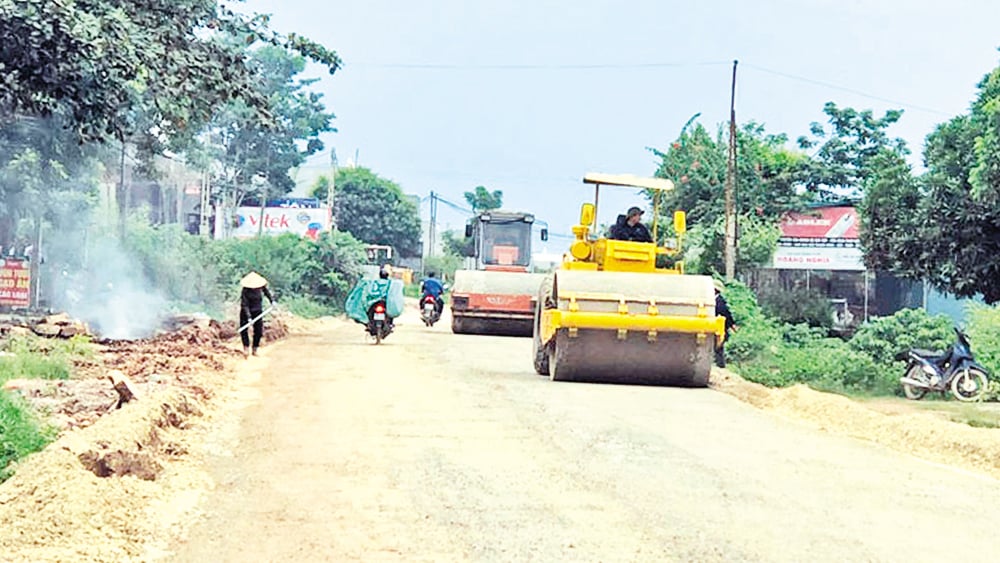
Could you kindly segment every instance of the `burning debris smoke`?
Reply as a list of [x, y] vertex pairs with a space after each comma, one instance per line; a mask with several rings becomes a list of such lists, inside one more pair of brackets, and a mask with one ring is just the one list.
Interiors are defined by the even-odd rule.
[[115, 239], [103, 238], [88, 246], [81, 269], [74, 271], [68, 268], [60, 270], [53, 281], [52, 306], [86, 322], [95, 333], [104, 338], [113, 339], [134, 339], [152, 336], [161, 325], [168, 308], [168, 301], [145, 278], [138, 265], [126, 255]]

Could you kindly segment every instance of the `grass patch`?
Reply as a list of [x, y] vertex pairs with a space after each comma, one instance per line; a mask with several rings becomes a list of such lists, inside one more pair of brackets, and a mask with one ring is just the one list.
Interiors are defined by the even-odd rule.
[[17, 336], [0, 341], [0, 378], [0, 382], [18, 378], [35, 379], [66, 379], [70, 377], [73, 365], [78, 362], [86, 362], [94, 359], [97, 353], [88, 337], [78, 336], [66, 340], [58, 339], [49, 339], [32, 336]]
[[12, 475], [11, 464], [16, 461], [30, 454], [41, 450], [54, 439], [56, 434], [54, 428], [43, 426], [34, 415], [29, 407], [20, 399], [5, 391], [0, 390], [0, 482], [4, 481]]
[[338, 310], [333, 307], [325, 305], [306, 297], [295, 296], [281, 300], [281, 305], [290, 312], [297, 316], [308, 319], [312, 319], [337, 314]]

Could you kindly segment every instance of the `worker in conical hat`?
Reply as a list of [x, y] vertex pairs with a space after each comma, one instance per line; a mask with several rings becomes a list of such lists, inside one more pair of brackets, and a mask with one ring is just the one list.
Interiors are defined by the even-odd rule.
[[275, 301], [267, 286], [267, 280], [258, 273], [252, 271], [241, 279], [241, 290], [240, 327], [244, 327], [253, 319], [252, 330], [252, 341], [249, 333], [250, 327], [243, 328], [240, 333], [245, 356], [256, 355], [261, 341], [263, 330], [263, 298], [267, 297], [272, 306]]
[[254, 289], [264, 288], [268, 283], [266, 279], [255, 271], [251, 271], [241, 279], [241, 285], [243, 288]]

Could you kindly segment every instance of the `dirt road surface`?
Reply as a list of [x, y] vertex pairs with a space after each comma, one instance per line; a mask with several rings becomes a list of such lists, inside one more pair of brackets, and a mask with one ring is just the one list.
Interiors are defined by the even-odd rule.
[[718, 391], [643, 387], [553, 383], [531, 371], [529, 339], [452, 335], [446, 319], [430, 330], [408, 315], [394, 334], [378, 347], [367, 342], [359, 325], [337, 321], [293, 337], [247, 362], [261, 377], [249, 378], [231, 426], [217, 431], [205, 461], [214, 486], [201, 503], [202, 516], [167, 550], [176, 561], [931, 561], [996, 561], [994, 526], [1000, 518], [1000, 481], [971, 472], [928, 462], [867, 442], [835, 436], [757, 409]]

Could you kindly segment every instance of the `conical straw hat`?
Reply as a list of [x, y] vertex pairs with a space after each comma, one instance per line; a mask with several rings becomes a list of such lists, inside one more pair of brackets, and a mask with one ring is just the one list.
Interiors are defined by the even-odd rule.
[[255, 289], [263, 287], [268, 284], [267, 280], [256, 272], [251, 272], [243, 277], [240, 283], [242, 287], [246, 288]]

